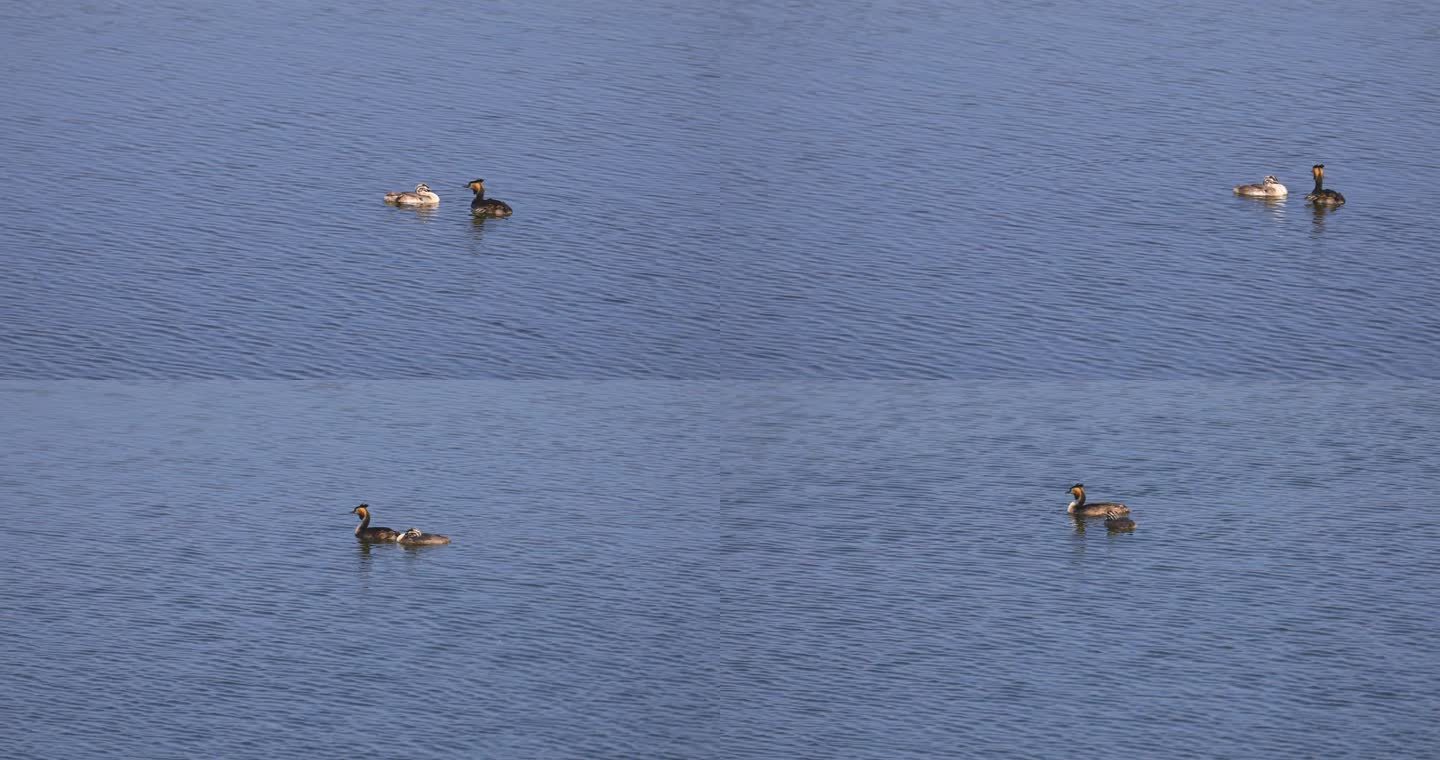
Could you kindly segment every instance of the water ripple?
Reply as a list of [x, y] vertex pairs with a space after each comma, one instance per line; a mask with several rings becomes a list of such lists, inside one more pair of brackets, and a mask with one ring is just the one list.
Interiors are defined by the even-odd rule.
[[[1440, 397], [1431, 383], [995, 382], [838, 383], [174, 382], [11, 383], [0, 384], [0, 473], [14, 530], [46, 539], [15, 541], [1, 575], [0, 635], [7, 643], [0, 716], [25, 727], [11, 749], [19, 757], [271, 756], [295, 745], [325, 758], [375, 751], [377, 735], [404, 756], [922, 757], [1040, 755], [1426, 757], [1436, 748], [1435, 559], [1440, 536], [1428, 509], [1429, 459], [1414, 443], [1440, 437]], [[1078, 528], [1063, 514], [1064, 486], [1083, 477], [1096, 497], [1129, 501], [1141, 528], [1128, 536]], [[347, 509], [368, 499], [382, 524], [444, 530], [456, 543], [431, 550], [355, 544]], [[1110, 722], [1075, 724], [1102, 703]]]
[[[416, 377], [881, 378], [996, 377], [1436, 377], [1440, 322], [1425, 305], [1438, 280], [1427, 195], [1437, 107], [1424, 46], [1434, 12], [1410, 8], [1359, 19], [1321, 2], [1269, 8], [1242, 19], [1178, 5], [1159, 15], [1120, 1], [1078, 15], [1026, 4], [988, 4], [970, 13], [932, 3], [908, 7], [741, 4], [722, 11], [669, 4], [596, 18], [576, 4], [536, 10], [468, 6], [398, 19], [376, 3], [300, 10], [267, 0], [223, 19], [174, 8], [15, 8], [5, 12], [10, 181], [50, 193], [22, 197], [0, 221], [10, 275], [0, 287], [2, 375], [14, 378]], [[515, 218], [476, 223], [466, 215], [464, 181], [479, 175], [518, 209]], [[1307, 166], [1320, 160], [1352, 203], [1329, 214], [1303, 204]], [[441, 190], [442, 206], [431, 213], [382, 207], [379, 194], [423, 180]], [[1275, 205], [1228, 197], [1227, 187], [1274, 172], [1298, 192]], [[1374, 54], [1338, 69], [1324, 51], [1358, 47]]]

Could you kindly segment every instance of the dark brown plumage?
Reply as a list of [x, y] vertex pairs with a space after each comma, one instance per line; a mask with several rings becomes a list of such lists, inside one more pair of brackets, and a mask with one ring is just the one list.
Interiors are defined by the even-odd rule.
[[1341, 205], [1346, 202], [1342, 194], [1334, 190], [1323, 188], [1324, 164], [1317, 164], [1312, 167], [1312, 174], [1315, 183], [1313, 191], [1306, 196], [1306, 200], [1314, 204], [1336, 206]]
[[368, 542], [386, 542], [396, 540], [400, 534], [392, 529], [385, 527], [370, 527], [370, 516], [367, 504], [362, 504], [353, 509], [351, 513], [359, 516], [361, 520], [360, 524], [356, 527], [355, 532], [357, 539]]
[[509, 217], [513, 212], [510, 206], [504, 202], [494, 198], [485, 198], [484, 179], [476, 179], [467, 184], [467, 188], [472, 190], [475, 194], [470, 206], [473, 215], [484, 217]]
[[1086, 497], [1083, 484], [1077, 483], [1071, 487], [1068, 492], [1075, 498], [1067, 507], [1067, 513], [1077, 517], [1098, 517], [1107, 516], [1113, 513], [1121, 515], [1128, 514], [1130, 510], [1126, 505], [1114, 502], [1086, 503]]

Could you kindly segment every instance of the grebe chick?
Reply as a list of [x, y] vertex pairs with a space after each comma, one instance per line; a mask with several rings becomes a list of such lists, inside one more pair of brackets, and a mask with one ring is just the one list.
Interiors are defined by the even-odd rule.
[[408, 546], [450, 544], [450, 538], [444, 535], [423, 533], [417, 528], [412, 527], [395, 538], [396, 542]]
[[1324, 164], [1317, 164], [1312, 167], [1312, 173], [1315, 183], [1313, 191], [1306, 196], [1306, 200], [1316, 205], [1323, 205], [1338, 206], [1346, 202], [1342, 194], [1334, 190], [1323, 188]]
[[497, 199], [485, 199], [484, 179], [476, 179], [467, 184], [467, 188], [472, 190], [475, 194], [470, 206], [472, 215], [483, 217], [508, 217], [513, 213], [511, 207], [504, 202]]
[[1125, 515], [1128, 510], [1122, 511], [1112, 508], [1106, 512], [1105, 525], [1108, 531], [1117, 532], [1133, 531], [1136, 526], [1135, 521]]
[[1266, 175], [1260, 184], [1252, 184], [1240, 185], [1233, 188], [1233, 192], [1238, 195], [1256, 197], [1284, 197], [1288, 195], [1288, 190], [1274, 175]]
[[361, 504], [352, 510], [351, 514], [359, 515], [361, 522], [354, 531], [358, 540], [370, 542], [384, 542], [396, 540], [400, 534], [392, 529], [385, 527], [370, 527], [369, 523], [371, 519], [367, 504]]
[[1067, 507], [1067, 513], [1077, 517], [1097, 517], [1128, 514], [1130, 510], [1125, 504], [1111, 502], [1087, 503], [1083, 484], [1078, 483], [1073, 486], [1068, 491], [1074, 498]]
[[403, 192], [399, 191], [387, 193], [384, 199], [387, 204], [406, 206], [416, 206], [435, 205], [440, 202], [440, 198], [424, 183], [419, 183], [414, 192]]

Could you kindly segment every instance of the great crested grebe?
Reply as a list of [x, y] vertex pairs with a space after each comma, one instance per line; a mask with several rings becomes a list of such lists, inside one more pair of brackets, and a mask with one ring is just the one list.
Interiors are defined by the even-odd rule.
[[1067, 513], [1077, 517], [1096, 517], [1128, 514], [1131, 510], [1123, 504], [1111, 502], [1087, 503], [1083, 484], [1077, 483], [1071, 487], [1068, 492], [1075, 498], [1067, 506]]
[[1105, 525], [1108, 531], [1116, 532], [1133, 531], [1137, 525], [1134, 520], [1126, 516], [1127, 510], [1112, 508], [1106, 512]]
[[353, 509], [351, 513], [359, 516], [361, 520], [360, 524], [356, 527], [355, 533], [358, 540], [370, 542], [386, 542], [396, 540], [401, 534], [387, 527], [370, 527], [369, 523], [371, 519], [369, 512], [368, 505], [363, 503]]
[[387, 204], [410, 206], [437, 205], [441, 199], [424, 183], [418, 183], [414, 192], [405, 192], [399, 191], [387, 193], [384, 199]]
[[412, 528], [399, 535], [395, 539], [397, 543], [408, 546], [433, 545], [450, 544], [450, 538], [444, 535], [423, 533], [417, 528]]
[[474, 192], [474, 197], [469, 207], [473, 215], [483, 217], [508, 217], [513, 213], [511, 207], [504, 202], [497, 199], [485, 198], [484, 179], [476, 179], [467, 184], [467, 188]]
[[1232, 191], [1237, 195], [1257, 197], [1284, 197], [1288, 195], [1288, 189], [1273, 175], [1266, 175], [1260, 184], [1250, 184], [1235, 186]]
[[1312, 173], [1315, 183], [1313, 191], [1306, 196], [1306, 200], [1316, 205], [1327, 205], [1338, 206], [1346, 202], [1342, 194], [1334, 190], [1323, 188], [1324, 164], [1317, 164], [1312, 167]]

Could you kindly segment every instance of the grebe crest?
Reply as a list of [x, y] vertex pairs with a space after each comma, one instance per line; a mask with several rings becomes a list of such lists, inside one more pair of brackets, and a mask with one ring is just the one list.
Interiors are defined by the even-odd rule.
[[1335, 206], [1342, 205], [1346, 202], [1344, 196], [1337, 191], [1323, 188], [1324, 164], [1317, 164], [1312, 167], [1312, 175], [1314, 179], [1314, 189], [1306, 196], [1306, 200], [1316, 205], [1326, 205]]
[[1067, 505], [1067, 513], [1077, 517], [1098, 517], [1107, 516], [1112, 511], [1118, 510], [1118, 514], [1129, 514], [1129, 508], [1124, 504], [1113, 502], [1087, 503], [1084, 484], [1076, 483], [1067, 492], [1075, 498]]
[[485, 197], [484, 179], [474, 179], [466, 187], [474, 192], [474, 197], [470, 206], [472, 214], [478, 217], [494, 217], [501, 218], [510, 216], [513, 212], [510, 206], [501, 200]]
[[357, 538], [362, 541], [389, 541], [394, 540], [398, 534], [392, 529], [385, 527], [370, 527], [371, 517], [369, 511], [368, 504], [363, 503], [353, 509], [350, 513], [359, 516], [361, 521], [354, 531]]

